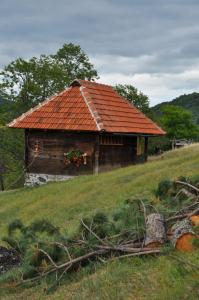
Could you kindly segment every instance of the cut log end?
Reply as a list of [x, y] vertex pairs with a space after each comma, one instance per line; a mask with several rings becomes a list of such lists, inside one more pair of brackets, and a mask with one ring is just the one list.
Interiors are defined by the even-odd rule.
[[192, 227], [191, 221], [187, 219], [184, 220], [177, 223], [171, 228], [172, 236], [171, 241], [173, 245], [177, 250], [185, 252], [190, 252], [194, 250], [195, 248], [193, 244], [194, 239], [197, 238], [196, 234], [193, 232]]
[[199, 215], [193, 215], [195, 216], [191, 216], [190, 219], [190, 220], [192, 224], [192, 226], [199, 226]]
[[197, 237], [192, 233], [188, 233], [183, 235], [177, 240], [175, 247], [178, 250], [184, 252], [190, 252], [194, 251], [195, 248], [193, 244], [193, 240]]

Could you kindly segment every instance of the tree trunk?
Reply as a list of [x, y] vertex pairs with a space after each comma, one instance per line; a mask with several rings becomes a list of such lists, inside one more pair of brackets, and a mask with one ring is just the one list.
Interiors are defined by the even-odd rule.
[[153, 248], [151, 247], [156, 247], [164, 243], [166, 239], [166, 231], [165, 227], [164, 216], [160, 214], [156, 213], [151, 213], [146, 219], [146, 233], [145, 246], [148, 247]]
[[0, 174], [0, 181], [1, 191], [4, 191], [5, 187], [4, 189], [3, 175], [1, 174]]
[[172, 237], [171, 238], [171, 242], [176, 249], [180, 251], [189, 252], [194, 250], [194, 248], [193, 243], [192, 245], [193, 240], [196, 236], [192, 229], [191, 222], [190, 220], [186, 219], [181, 221], [180, 221], [173, 225], [171, 229], [171, 233]]

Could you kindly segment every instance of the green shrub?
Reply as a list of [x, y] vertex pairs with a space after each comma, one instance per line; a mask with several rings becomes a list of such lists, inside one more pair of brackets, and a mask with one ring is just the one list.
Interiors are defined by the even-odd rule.
[[170, 196], [173, 191], [173, 182], [170, 180], [167, 179], [160, 181], [158, 185], [157, 190], [155, 192], [156, 196], [160, 198], [161, 200], [166, 198], [166, 197]]

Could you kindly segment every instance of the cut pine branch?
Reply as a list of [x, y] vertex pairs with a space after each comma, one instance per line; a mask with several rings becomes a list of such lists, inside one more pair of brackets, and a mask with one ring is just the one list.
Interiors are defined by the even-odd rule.
[[[81, 265], [82, 262], [87, 261], [92, 258], [93, 259], [98, 260], [98, 258], [104, 255], [107, 256], [114, 249], [108, 249], [112, 247], [101, 246], [100, 249], [95, 251], [93, 251], [84, 255], [71, 260], [64, 263], [55, 267], [55, 266], [49, 270], [35, 277], [28, 279], [22, 281], [16, 284], [15, 287], [18, 286], [35, 282], [53, 273], [55, 273], [61, 270], [64, 270], [64, 273], [68, 272], [73, 266], [77, 265]], [[122, 258], [134, 256], [140, 256], [152, 254], [158, 254], [160, 253], [160, 249], [133, 249], [129, 254], [125, 255], [115, 254], [114, 258], [110, 256], [107, 260], [112, 260], [118, 258]], [[124, 249], [122, 251], [126, 252], [124, 250]]]
[[174, 182], [181, 185], [183, 185], [190, 188], [196, 192], [197, 192], [198, 195], [199, 193], [199, 189], [195, 186], [191, 184], [186, 182], [180, 181], [179, 182], [178, 180]]

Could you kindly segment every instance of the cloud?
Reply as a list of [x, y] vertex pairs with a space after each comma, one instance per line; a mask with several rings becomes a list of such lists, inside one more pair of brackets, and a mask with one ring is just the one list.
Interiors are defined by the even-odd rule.
[[180, 73], [176, 74], [169, 73], [167, 74], [161, 73], [163, 74], [151, 74], [147, 73], [130, 75], [125, 75], [121, 73], [115, 73], [105, 74], [101, 76], [99, 82], [105, 82], [108, 84], [114, 85], [118, 83], [127, 84], [131, 84], [135, 86], [144, 93], [149, 96], [150, 100], [151, 106], [163, 101], [167, 101], [178, 96], [182, 94], [187, 94], [193, 92], [193, 90], [199, 92], [199, 70], [191, 70]]
[[103, 81], [111, 83], [115, 82], [132, 83], [150, 96], [152, 103], [170, 99], [185, 92], [198, 91], [198, 74], [199, 60], [198, 56], [199, 40], [199, 27], [198, 22], [199, 0], [151, 0], [86, 0], [82, 1], [62, 0], [16, 0], [1, 0], [0, 21], [0, 68], [18, 57], [28, 58], [43, 53], [49, 54], [54, 52], [65, 43], [71, 42], [80, 44], [95, 65]]

